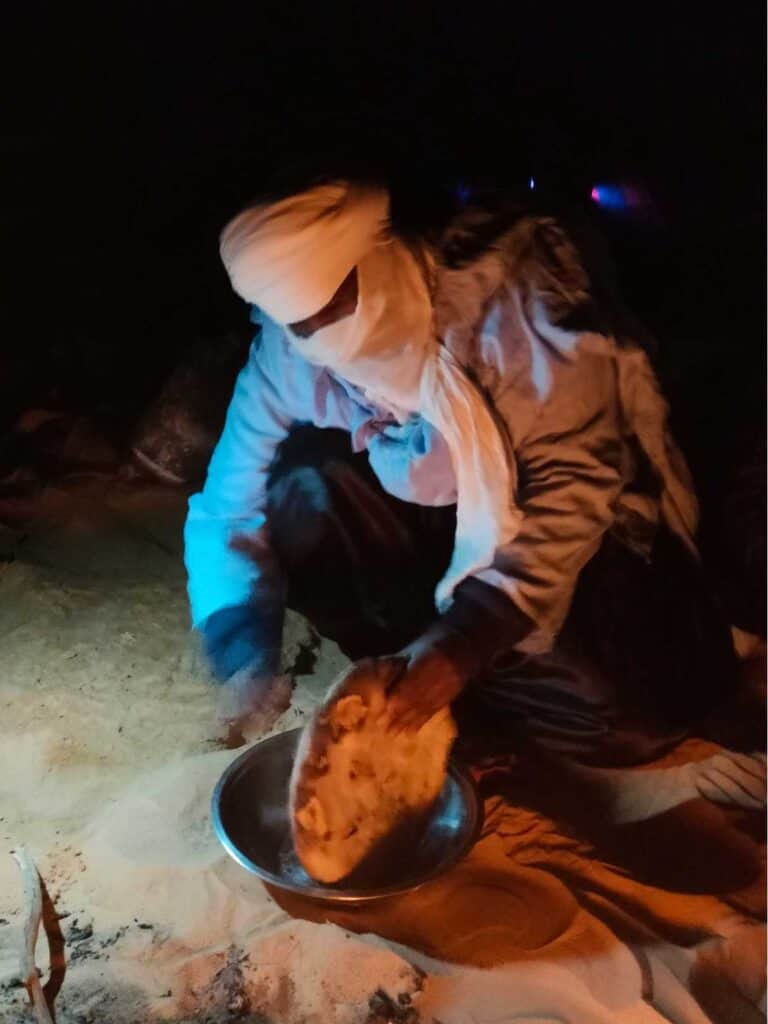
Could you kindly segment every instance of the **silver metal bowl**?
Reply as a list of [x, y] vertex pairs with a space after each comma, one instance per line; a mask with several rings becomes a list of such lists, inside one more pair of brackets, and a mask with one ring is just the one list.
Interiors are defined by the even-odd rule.
[[481, 806], [473, 781], [464, 767], [452, 759], [444, 788], [419, 839], [408, 847], [407, 859], [388, 860], [369, 875], [358, 872], [347, 880], [331, 885], [322, 885], [309, 877], [298, 862], [293, 848], [288, 812], [288, 784], [301, 730], [295, 729], [269, 738], [251, 747], [229, 765], [216, 786], [212, 800], [212, 818], [215, 831], [226, 850], [240, 865], [266, 882], [295, 894], [329, 903], [361, 903], [411, 891], [440, 875], [465, 855], [477, 839], [482, 822]]

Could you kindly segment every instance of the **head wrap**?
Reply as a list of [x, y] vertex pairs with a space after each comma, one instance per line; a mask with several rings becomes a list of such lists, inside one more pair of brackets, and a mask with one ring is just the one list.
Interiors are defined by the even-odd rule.
[[313, 315], [326, 305], [353, 267], [357, 267], [358, 297], [356, 312], [301, 339], [287, 329], [288, 337], [308, 361], [325, 366], [366, 392], [372, 400], [403, 414], [418, 413], [442, 434], [450, 451], [457, 484], [457, 525], [452, 562], [435, 595], [440, 611], [449, 606], [454, 588], [462, 579], [491, 565], [495, 550], [515, 536], [519, 519], [512, 491], [511, 459], [495, 418], [482, 393], [434, 333], [432, 302], [424, 272], [430, 258], [426, 250], [418, 255], [388, 232], [389, 199], [384, 190], [367, 190], [343, 184], [320, 187], [273, 205], [244, 211], [222, 234], [221, 254], [236, 292], [285, 326]]
[[388, 196], [381, 190], [338, 184], [327, 184], [272, 204], [248, 208], [227, 225], [220, 239], [220, 253], [234, 290], [243, 298], [263, 309], [270, 318], [281, 324], [296, 323], [316, 313], [326, 305], [354, 266], [375, 245], [378, 235], [387, 228]]

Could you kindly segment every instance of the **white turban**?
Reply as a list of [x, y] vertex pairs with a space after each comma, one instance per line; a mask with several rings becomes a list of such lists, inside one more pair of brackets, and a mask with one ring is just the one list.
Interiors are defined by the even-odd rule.
[[319, 187], [273, 205], [248, 209], [223, 230], [221, 244], [222, 257], [236, 292], [285, 326], [320, 312], [353, 268], [357, 267], [358, 297], [356, 312], [301, 339], [288, 330], [287, 335], [306, 359], [326, 367], [365, 391], [373, 400], [396, 412], [419, 414], [442, 434], [450, 451], [457, 484], [457, 526], [452, 562], [435, 595], [439, 610], [449, 607], [454, 587], [466, 577], [491, 566], [495, 550], [516, 535], [520, 516], [514, 504], [512, 458], [484, 396], [434, 333], [432, 304], [423, 267], [410, 249], [388, 233], [389, 199], [385, 191], [340, 184]]
[[373, 248], [379, 236], [388, 226], [388, 196], [381, 190], [331, 183], [269, 205], [248, 208], [228, 224], [221, 236], [220, 253], [234, 290], [247, 301], [259, 306], [275, 321], [283, 324], [299, 322], [315, 314], [329, 302], [340, 285], [362, 257]]

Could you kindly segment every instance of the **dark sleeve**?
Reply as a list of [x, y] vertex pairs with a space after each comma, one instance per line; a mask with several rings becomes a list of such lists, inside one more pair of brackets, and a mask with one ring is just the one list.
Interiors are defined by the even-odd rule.
[[503, 591], [474, 577], [468, 577], [456, 588], [452, 605], [441, 617], [441, 622], [452, 633], [452, 643], [460, 644], [462, 657], [471, 675], [481, 672], [495, 657], [512, 649], [534, 629], [534, 623]]
[[256, 674], [273, 674], [279, 670], [283, 613], [281, 604], [277, 602], [260, 609], [253, 602], [220, 609], [210, 615], [200, 627], [205, 652], [215, 676], [223, 682], [239, 671], [248, 667]]

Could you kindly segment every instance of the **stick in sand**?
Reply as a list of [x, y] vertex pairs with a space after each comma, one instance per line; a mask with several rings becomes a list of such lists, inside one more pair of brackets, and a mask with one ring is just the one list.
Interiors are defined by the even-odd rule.
[[24, 934], [24, 947], [21, 966], [24, 973], [24, 982], [32, 1003], [38, 1024], [53, 1024], [35, 963], [35, 949], [42, 916], [42, 892], [39, 874], [33, 860], [24, 846], [20, 846], [11, 852], [19, 867], [23, 883], [23, 894], [25, 915]]

